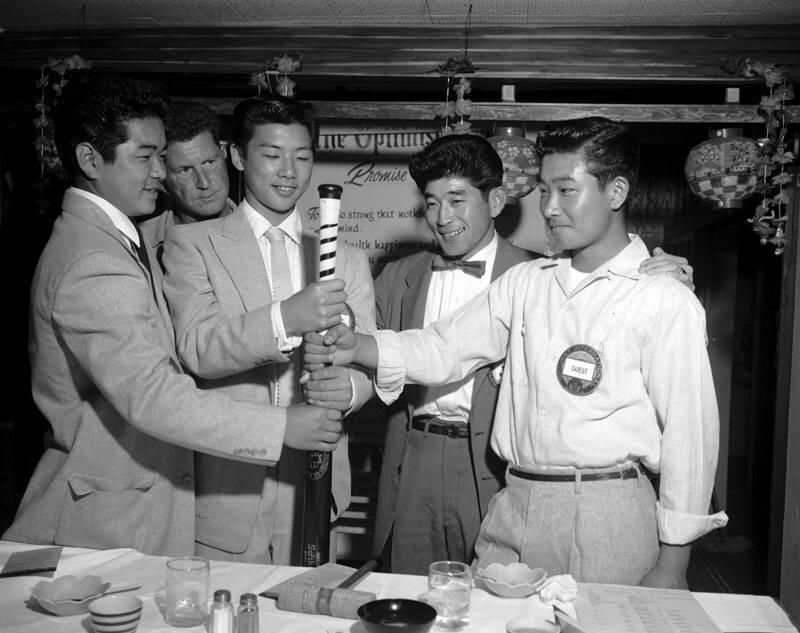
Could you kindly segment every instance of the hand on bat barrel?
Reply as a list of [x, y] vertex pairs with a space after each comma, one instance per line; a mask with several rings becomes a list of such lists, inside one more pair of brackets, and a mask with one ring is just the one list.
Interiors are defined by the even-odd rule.
[[333, 409], [343, 412], [348, 411], [352, 404], [353, 388], [348, 369], [341, 366], [326, 366], [315, 370], [302, 380], [306, 402], [311, 405]]
[[340, 411], [333, 409], [314, 406], [307, 404], [291, 405], [287, 409], [287, 419], [283, 442], [286, 446], [296, 449], [329, 452], [334, 450], [343, 432], [342, 415]]
[[[308, 372], [314, 372], [328, 365], [345, 365], [353, 363], [357, 335], [346, 324], [338, 323], [327, 330], [324, 334], [317, 332], [307, 332], [304, 337], [304, 346], [303, 357], [304, 369]], [[307, 382], [310, 376], [306, 375], [301, 379], [301, 383]]]

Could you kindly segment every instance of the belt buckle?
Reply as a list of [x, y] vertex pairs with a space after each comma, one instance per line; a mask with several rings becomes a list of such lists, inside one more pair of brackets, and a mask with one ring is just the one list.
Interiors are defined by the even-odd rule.
[[451, 424], [446, 425], [447, 437], [451, 439], [455, 439], [459, 438], [459, 433], [460, 429], [459, 425]]

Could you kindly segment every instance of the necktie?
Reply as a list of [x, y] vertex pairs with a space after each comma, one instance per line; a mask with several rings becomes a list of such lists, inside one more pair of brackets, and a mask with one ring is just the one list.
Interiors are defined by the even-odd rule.
[[436, 271], [460, 269], [466, 273], [477, 278], [482, 277], [485, 271], [486, 262], [481, 260], [465, 261], [461, 259], [451, 258], [445, 258], [440, 254], [436, 254], [432, 262], [432, 270]]
[[149, 275], [152, 275], [152, 271], [150, 265], [149, 257], [145, 246], [143, 234], [141, 232], [139, 227], [135, 226], [136, 231], [139, 239], [139, 245], [132, 241], [132, 245], [140, 261], [147, 270]]
[[[270, 246], [270, 264], [272, 301], [280, 301], [291, 296], [293, 292], [290, 267], [285, 245], [285, 233], [277, 227], [271, 227], [265, 234]], [[295, 377], [295, 358], [286, 364], [275, 364], [276, 374], [274, 389], [274, 399], [277, 406], [287, 407], [295, 400], [294, 395], [296, 382]]]
[[146, 269], [147, 273], [148, 282], [151, 288], [153, 294], [154, 300], [158, 303], [154, 284], [152, 276], [152, 271], [149, 258], [145, 244], [144, 238], [138, 226], [134, 225], [139, 239], [139, 245], [132, 241], [131, 244], [139, 260]]

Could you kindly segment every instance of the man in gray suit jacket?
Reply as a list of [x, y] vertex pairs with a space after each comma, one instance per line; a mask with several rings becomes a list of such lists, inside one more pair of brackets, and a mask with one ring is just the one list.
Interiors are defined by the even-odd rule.
[[[489, 500], [503, 484], [505, 465], [488, 446], [501, 368], [483, 367], [465, 382], [435, 389], [408, 385], [400, 399], [387, 410], [387, 427], [380, 478], [373, 549], [395, 573], [427, 574], [428, 563], [437, 560], [471, 561], [473, 545]], [[395, 330], [419, 328], [452, 311], [512, 266], [537, 256], [509, 243], [495, 232], [493, 221], [506, 204], [506, 193], [502, 185], [502, 163], [488, 141], [475, 135], [452, 135], [439, 138], [410, 160], [409, 170], [425, 199], [426, 220], [439, 245], [439, 252], [421, 252], [388, 264], [375, 281], [378, 327]], [[473, 268], [461, 267], [462, 262], [472, 262]]]
[[162, 275], [149, 245], [141, 237], [130, 218], [152, 213], [164, 171], [163, 95], [155, 86], [144, 82], [98, 76], [70, 82], [61, 98], [54, 122], [58, 151], [75, 185], [64, 194], [63, 209], [36, 269], [32, 291], [30, 344], [33, 398], [51, 425], [44, 453], [32, 477], [14, 522], [3, 538], [27, 542], [96, 548], [130, 547], [149, 554], [172, 555], [193, 554], [195, 538], [194, 450], [261, 465], [277, 463], [284, 445], [300, 449], [333, 450], [341, 434], [340, 412], [308, 406], [307, 417], [287, 425], [285, 410], [260, 402], [247, 402], [196, 389], [193, 380], [181, 370], [174, 344], [174, 331], [161, 290]]
[[[303, 231], [295, 204], [309, 185], [313, 163], [314, 118], [309, 106], [292, 100], [251, 98], [239, 103], [234, 110], [232, 158], [235, 167], [244, 174], [245, 199], [229, 217], [170, 228], [164, 247], [165, 291], [174, 320], [181, 363], [197, 378], [201, 389], [284, 406], [289, 416], [306, 408], [299, 390], [299, 371], [286, 382], [286, 375], [298, 367], [301, 334], [324, 329], [339, 322], [346, 300], [354, 313], [359, 331], [375, 331], [372, 281], [365, 254], [339, 243], [335, 279], [316, 282], [318, 235]], [[212, 559], [279, 564], [298, 563], [305, 455], [298, 451], [285, 451], [276, 467], [241, 464], [209, 456], [198, 456], [197, 552]], [[371, 379], [362, 372], [337, 367], [328, 384], [315, 396], [344, 414], [362, 405], [372, 394]], [[350, 500], [350, 474], [346, 440], [333, 453], [332, 490], [337, 511], [345, 510]], [[272, 259], [275, 247], [269, 240], [277, 231], [285, 244], [292, 293], [279, 300], [271, 292], [280, 285]]]

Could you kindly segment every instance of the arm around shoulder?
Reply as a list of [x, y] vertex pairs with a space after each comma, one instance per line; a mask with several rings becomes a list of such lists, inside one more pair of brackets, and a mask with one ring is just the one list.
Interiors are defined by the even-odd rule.
[[78, 260], [63, 274], [53, 300], [52, 319], [59, 335], [77, 363], [102, 397], [110, 403], [116, 415], [142, 432], [183, 447], [232, 459], [262, 463], [272, 463], [279, 460], [286, 421], [284, 411], [275, 407], [235, 401], [223, 396], [197, 389], [192, 378], [181, 372], [169, 340], [171, 330], [159, 322], [162, 318], [154, 306], [150, 287], [134, 260], [97, 252]]

